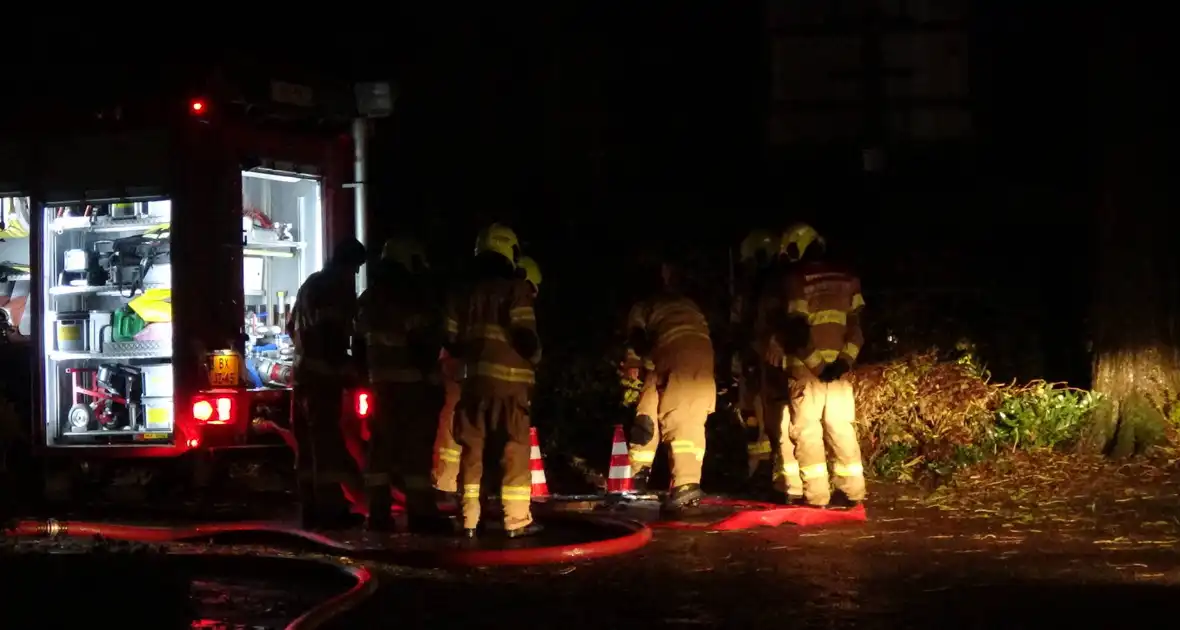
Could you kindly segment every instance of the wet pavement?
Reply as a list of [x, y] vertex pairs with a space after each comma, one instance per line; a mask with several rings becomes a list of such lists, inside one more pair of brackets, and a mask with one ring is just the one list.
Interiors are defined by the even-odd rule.
[[[349, 628], [422, 627], [524, 628], [735, 627], [851, 628], [1042, 628], [1062, 624], [1085, 628], [1124, 627], [1169, 616], [1180, 596], [1180, 474], [1175, 461], [1127, 465], [1041, 458], [978, 471], [932, 493], [913, 486], [872, 485], [867, 522], [815, 528], [785, 526], [728, 532], [657, 530], [649, 546], [628, 555], [577, 563], [526, 568], [430, 569], [372, 563], [382, 583], [376, 596], [333, 627]], [[339, 585], [281, 577], [244, 576], [232, 572], [195, 578], [189, 583], [190, 627], [275, 627]], [[224, 548], [192, 544], [166, 546], [172, 551], [221, 552]], [[233, 552], [249, 555], [276, 551], [276, 547], [234, 546]], [[388, 539], [392, 546], [421, 544], [404, 536]], [[229, 504], [215, 514], [228, 518], [234, 511]], [[570, 532], [570, 540], [582, 538], [586, 532]]]
[[870, 509], [870, 523], [814, 529], [780, 528], [720, 533], [659, 531], [651, 544], [637, 553], [580, 564], [529, 569], [489, 569], [465, 571], [417, 571], [386, 567], [379, 596], [352, 620], [359, 627], [459, 623], [466, 627], [552, 628], [556, 623], [565, 628], [604, 628], [664, 626], [739, 627], [891, 628], [976, 627], [1038, 628], [1061, 622], [1080, 627], [1110, 627], [1157, 619], [1171, 610], [1180, 592], [1180, 554], [1174, 544], [1144, 539], [1139, 543], [1106, 539], [1100, 531], [1078, 532], [1068, 539], [1053, 532], [982, 519], [955, 519], [904, 500]]

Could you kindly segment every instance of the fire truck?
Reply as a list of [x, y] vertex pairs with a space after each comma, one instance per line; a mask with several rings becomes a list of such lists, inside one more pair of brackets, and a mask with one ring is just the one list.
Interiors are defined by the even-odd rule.
[[[232, 78], [220, 72], [196, 87], [136, 100], [138, 107], [108, 101], [102, 109], [88, 111], [83, 125], [60, 124], [55, 133], [26, 139], [21, 147], [27, 166], [19, 195], [28, 216], [27, 260], [13, 271], [26, 270], [29, 283], [23, 316], [33, 359], [33, 444], [50, 460], [64, 456], [68, 459], [208, 457], [223, 450], [285, 445], [276, 433], [289, 426], [292, 344], [285, 325], [300, 284], [330, 257], [332, 244], [351, 234], [364, 241], [364, 142], [370, 118], [387, 115], [393, 104], [388, 83], [328, 86]], [[341, 401], [353, 414], [368, 415], [368, 393], [357, 389]]]

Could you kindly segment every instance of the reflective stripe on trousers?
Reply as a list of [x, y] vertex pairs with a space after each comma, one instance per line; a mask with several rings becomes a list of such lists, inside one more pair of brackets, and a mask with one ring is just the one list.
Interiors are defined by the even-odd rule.
[[827, 505], [831, 492], [825, 447], [825, 441], [831, 446], [835, 460], [834, 472], [836, 489], [845, 493], [850, 500], [861, 501], [865, 495], [865, 485], [861, 455], [855, 424], [855, 401], [852, 384], [842, 378], [827, 384], [815, 379], [796, 385], [792, 394], [790, 430], [802, 479], [803, 494], [808, 503], [815, 505]]

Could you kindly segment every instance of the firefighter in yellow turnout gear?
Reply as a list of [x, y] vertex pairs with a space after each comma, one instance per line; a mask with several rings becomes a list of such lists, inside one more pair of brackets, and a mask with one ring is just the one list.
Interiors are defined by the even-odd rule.
[[288, 326], [295, 348], [292, 400], [292, 430], [297, 444], [296, 467], [303, 522], [308, 527], [329, 527], [346, 524], [350, 513], [339, 484], [351, 484], [359, 481], [355, 465], [344, 444], [340, 423], [344, 392], [357, 379], [357, 369], [348, 353], [353, 343], [353, 328], [357, 305], [354, 278], [365, 261], [365, 249], [357, 240], [348, 239], [336, 246], [329, 264], [323, 270], [313, 273], [300, 287]]
[[516, 275], [520, 247], [515, 233], [506, 226], [494, 224], [481, 232], [476, 243], [476, 268], [470, 281], [456, 293], [447, 310], [448, 352], [465, 363], [465, 377], [455, 419], [455, 437], [462, 449], [460, 466], [461, 502], [464, 535], [475, 537], [481, 514], [481, 487], [485, 449], [497, 447], [502, 470], [501, 496], [505, 534], [512, 538], [537, 533], [541, 528], [532, 519], [528, 398], [535, 380], [534, 368], [541, 354], [531, 287]]
[[645, 376], [629, 438], [633, 475], [641, 480], [646, 480], [660, 443], [667, 443], [671, 450], [672, 488], [664, 504], [665, 510], [674, 511], [697, 504], [703, 496], [700, 485], [706, 442], [705, 422], [716, 405], [716, 384], [714, 370], [714, 352], [706, 318], [696, 303], [671, 288], [671, 268], [664, 265], [664, 288], [651, 297], [633, 305], [627, 322], [629, 343], [624, 369], [633, 376], [643, 368], [646, 358], [651, 362]]
[[[746, 432], [748, 469], [751, 481], [757, 483], [764, 479], [759, 470], [764, 470], [772, 463], [772, 440], [766, 424], [767, 411], [763, 385], [763, 373], [761, 357], [756, 351], [754, 328], [759, 297], [768, 275], [772, 273], [779, 249], [779, 238], [769, 230], [753, 230], [742, 242], [740, 249], [740, 267], [730, 312], [731, 341], [733, 348], [731, 371], [738, 386], [737, 410]], [[767, 470], [764, 477], [769, 480], [770, 475]]]
[[440, 410], [443, 404], [443, 391], [438, 369], [438, 359], [443, 339], [442, 310], [426, 277], [427, 263], [424, 248], [412, 238], [390, 238], [383, 247], [380, 273], [375, 275], [375, 282], [360, 296], [357, 331], [365, 339], [369, 378], [375, 400], [375, 416], [370, 424], [369, 467], [365, 479], [370, 506], [369, 527], [376, 530], [389, 530], [392, 524], [390, 516], [391, 485], [397, 485], [405, 491], [407, 513], [412, 528], [432, 522], [437, 514], [431, 482], [433, 444]]
[[794, 443], [794, 464], [800, 472], [803, 499], [810, 506], [826, 506], [832, 499], [825, 443], [830, 444], [835, 459], [833, 470], [836, 488], [853, 504], [865, 498], [865, 482], [856, 427], [854, 391], [846, 377], [856, 359], [864, 342], [859, 316], [864, 305], [859, 278], [847, 268], [825, 261], [825, 242], [810, 226], [800, 224], [791, 227], [783, 234], [782, 251], [791, 266], [767, 296], [760, 314], [766, 317], [764, 330], [768, 331], [767, 358], [783, 365], [788, 378], [790, 414], [789, 434]]

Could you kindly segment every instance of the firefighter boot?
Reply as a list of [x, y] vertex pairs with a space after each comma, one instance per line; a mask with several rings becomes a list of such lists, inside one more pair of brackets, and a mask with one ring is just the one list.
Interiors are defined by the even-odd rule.
[[310, 483], [301, 481], [297, 487], [297, 493], [300, 509], [300, 518], [301, 528], [307, 530], [314, 529], [317, 525], [317, 508], [315, 499], [314, 486]]
[[841, 490], [837, 490], [833, 492], [831, 500], [827, 507], [828, 509], [839, 510], [850, 510], [860, 506], [862, 502], [852, 500]]
[[459, 494], [456, 492], [450, 492], [434, 489], [434, 502], [437, 509], [440, 513], [449, 514], [456, 514], [459, 510]]
[[392, 498], [388, 487], [370, 487], [368, 500], [369, 514], [366, 525], [370, 531], [387, 532], [393, 531], [395, 524], [392, 514]]
[[632, 483], [634, 491], [639, 494], [645, 494], [648, 492], [649, 482], [651, 471], [651, 467], [643, 467], [633, 475]]
[[745, 484], [745, 493], [752, 497], [758, 498], [769, 497], [774, 494], [773, 483], [773, 463], [769, 460], [764, 460], [758, 462], [753, 472], [747, 480]]
[[533, 522], [520, 528], [505, 531], [505, 535], [509, 538], [512, 539], [534, 535], [543, 531], [544, 527], [537, 522]]
[[703, 494], [699, 484], [685, 484], [675, 488], [668, 494], [662, 506], [662, 510], [666, 512], [673, 513], [680, 512], [688, 508], [695, 507], [700, 504]]

